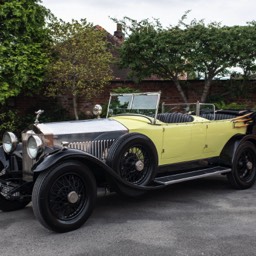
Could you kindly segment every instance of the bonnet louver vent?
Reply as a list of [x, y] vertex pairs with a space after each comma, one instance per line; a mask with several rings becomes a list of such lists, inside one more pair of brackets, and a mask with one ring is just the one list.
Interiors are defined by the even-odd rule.
[[73, 142], [69, 144], [69, 148], [82, 150], [102, 160], [105, 160], [107, 156], [107, 149], [111, 146], [114, 141], [114, 139], [111, 139], [107, 140], [98, 140], [82, 142]]

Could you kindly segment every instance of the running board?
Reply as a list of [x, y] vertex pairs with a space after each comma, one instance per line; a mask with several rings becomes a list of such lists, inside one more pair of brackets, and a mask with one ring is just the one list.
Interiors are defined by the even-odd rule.
[[215, 167], [197, 170], [179, 174], [176, 174], [165, 176], [155, 178], [154, 182], [163, 185], [168, 185], [191, 180], [202, 178], [210, 176], [217, 174], [222, 174], [226, 173], [231, 172], [231, 168], [221, 167], [222, 166], [217, 166]]

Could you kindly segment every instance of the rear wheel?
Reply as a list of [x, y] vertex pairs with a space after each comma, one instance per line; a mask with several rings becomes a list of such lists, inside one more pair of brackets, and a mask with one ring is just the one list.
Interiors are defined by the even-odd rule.
[[[135, 185], [144, 186], [148, 184], [152, 181], [155, 176], [157, 169], [157, 154], [153, 143], [146, 136], [136, 133], [124, 135], [118, 140], [113, 144], [108, 153], [107, 163], [123, 180], [127, 182]], [[143, 191], [137, 191], [137, 192], [130, 190], [126, 192], [120, 188], [119, 191], [120, 193], [128, 196], [136, 196], [146, 193]]]
[[36, 217], [40, 222], [44, 226], [47, 228], [57, 232], [67, 232], [78, 228], [86, 222], [93, 210], [96, 198], [96, 184], [95, 179], [88, 168], [79, 162], [71, 161], [62, 163], [48, 171], [40, 174], [37, 179], [34, 185], [32, 196], [33, 210]]
[[232, 172], [228, 173], [227, 177], [230, 182], [232, 186], [238, 189], [246, 189], [250, 187], [255, 183], [256, 175], [256, 149], [254, 144], [248, 141], [240, 145], [236, 151], [233, 162], [232, 167]]

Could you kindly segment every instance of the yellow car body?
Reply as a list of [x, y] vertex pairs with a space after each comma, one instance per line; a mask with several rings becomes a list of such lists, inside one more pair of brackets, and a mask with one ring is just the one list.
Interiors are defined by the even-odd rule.
[[148, 123], [148, 120], [143, 117], [137, 116], [118, 116], [110, 118], [117, 121], [124, 125], [128, 129], [130, 133], [140, 133], [145, 135], [151, 139], [156, 147], [159, 161], [159, 165], [165, 165], [214, 157], [219, 156], [226, 143], [234, 136], [239, 134], [245, 136], [247, 128], [242, 120], [238, 122], [231, 119], [227, 120], [221, 120], [211, 121], [201, 117], [193, 116], [193, 122], [183, 123], [164, 123], [158, 120], [155, 124]]

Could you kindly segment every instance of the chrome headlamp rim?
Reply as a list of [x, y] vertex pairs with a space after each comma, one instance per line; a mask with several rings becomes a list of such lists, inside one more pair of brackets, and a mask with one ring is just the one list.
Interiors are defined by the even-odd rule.
[[2, 141], [3, 148], [5, 152], [5, 153], [9, 154], [13, 152], [16, 148], [18, 143], [18, 140], [15, 134], [11, 132], [5, 132], [3, 136]]
[[43, 143], [42, 139], [37, 135], [30, 135], [27, 141], [27, 152], [28, 156], [32, 159], [36, 159], [43, 151], [44, 146]]

